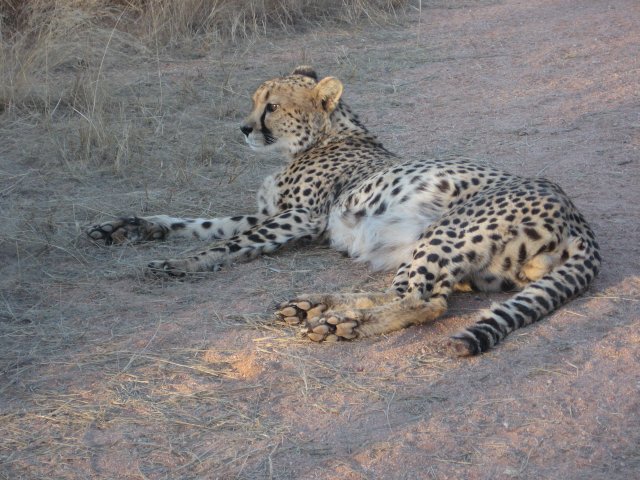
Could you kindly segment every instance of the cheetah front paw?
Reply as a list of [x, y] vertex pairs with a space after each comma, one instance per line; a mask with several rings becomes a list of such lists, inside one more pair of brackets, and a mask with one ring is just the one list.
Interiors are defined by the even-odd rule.
[[356, 320], [357, 313], [352, 311], [338, 312], [326, 310], [333, 304], [331, 296], [318, 295], [314, 296], [310, 295], [282, 303], [275, 315], [281, 320], [291, 325], [304, 324], [304, 334], [311, 340], [316, 342], [327, 341], [336, 341], [340, 339], [353, 339], [357, 336], [354, 330], [360, 323]]
[[139, 217], [123, 217], [116, 220], [90, 226], [86, 228], [85, 233], [93, 240], [98, 241], [102, 240], [106, 245], [145, 241], [160, 240], [164, 239], [168, 233], [168, 228], [164, 226], [149, 221]]
[[296, 325], [309, 319], [312, 319], [320, 316], [327, 309], [327, 305], [320, 299], [315, 299], [316, 301], [310, 297], [301, 297], [301, 298], [285, 302], [279, 305], [279, 310], [275, 313], [278, 319], [292, 325]]
[[328, 311], [321, 316], [307, 320], [306, 323], [307, 330], [306, 335], [309, 339], [316, 342], [327, 341], [350, 340], [358, 337], [358, 328], [364, 320], [363, 312], [357, 311], [333, 312]]
[[176, 259], [171, 259], [169, 260], [156, 260], [148, 263], [148, 267], [151, 272], [155, 274], [162, 274], [174, 277], [183, 277], [188, 273], [193, 271], [188, 260]]

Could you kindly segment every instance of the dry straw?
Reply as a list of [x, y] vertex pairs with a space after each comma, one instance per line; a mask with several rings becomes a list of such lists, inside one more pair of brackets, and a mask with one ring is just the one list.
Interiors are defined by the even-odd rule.
[[[178, 214], [212, 215], [238, 209], [254, 179], [246, 170], [260, 167], [246, 160], [250, 153], [225, 132], [244, 108], [249, 81], [238, 87], [234, 70], [247, 62], [226, 51], [246, 51], [271, 33], [310, 29], [320, 23], [375, 22], [394, 18], [398, 3], [389, 1], [333, 0], [184, 0], [0, 0], [0, 214], [0, 254], [3, 272], [0, 282], [0, 478], [74, 478], [111, 473], [134, 458], [141, 478], [258, 478], [256, 472], [273, 471], [273, 459], [292, 447], [286, 425], [258, 407], [273, 394], [274, 385], [256, 374], [267, 357], [292, 373], [279, 376], [277, 387], [300, 401], [325, 390], [370, 397], [379, 378], [323, 366], [285, 325], [275, 327], [262, 315], [232, 317], [204, 304], [211, 294], [209, 282], [177, 283], [166, 289], [162, 281], [143, 277], [141, 266], [149, 255], [175, 255], [179, 247], [169, 243], [112, 250], [84, 243], [80, 228], [97, 218], [126, 211], [170, 210]], [[297, 268], [266, 257], [253, 263], [259, 271], [274, 263], [280, 281], [293, 283], [319, 269], [302, 249], [292, 256], [311, 268]], [[206, 330], [205, 338], [184, 337], [172, 342], [175, 325], [190, 330], [189, 324]], [[270, 296], [259, 276], [249, 275], [241, 281], [256, 296]], [[203, 75], [193, 70], [172, 76], [172, 61], [183, 67], [192, 60], [206, 60]], [[179, 296], [182, 307], [171, 314], [167, 294]], [[212, 341], [219, 337], [234, 339], [221, 347]], [[211, 189], [230, 193], [217, 195], [213, 207]], [[197, 302], [198, 308], [182, 308], [187, 301]], [[239, 272], [226, 271], [227, 280]], [[318, 448], [302, 443], [300, 449]]]

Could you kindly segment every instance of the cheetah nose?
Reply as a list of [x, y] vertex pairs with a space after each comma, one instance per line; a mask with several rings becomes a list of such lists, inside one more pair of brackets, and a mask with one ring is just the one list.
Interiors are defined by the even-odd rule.
[[253, 130], [253, 128], [247, 125], [242, 125], [240, 128], [242, 132], [245, 136], [248, 136]]

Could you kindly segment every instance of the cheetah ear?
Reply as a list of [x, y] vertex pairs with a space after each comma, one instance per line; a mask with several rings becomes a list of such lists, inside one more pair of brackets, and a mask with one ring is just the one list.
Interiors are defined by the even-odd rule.
[[291, 75], [299, 75], [308, 77], [316, 81], [317, 83], [318, 79], [318, 78], [317, 74], [313, 68], [313, 67], [306, 65], [300, 65], [302, 66], [297, 66], [294, 70]]
[[329, 113], [333, 112], [337, 106], [343, 90], [343, 85], [336, 77], [326, 77], [317, 84], [314, 89], [314, 93], [317, 100], [322, 106], [323, 109]]

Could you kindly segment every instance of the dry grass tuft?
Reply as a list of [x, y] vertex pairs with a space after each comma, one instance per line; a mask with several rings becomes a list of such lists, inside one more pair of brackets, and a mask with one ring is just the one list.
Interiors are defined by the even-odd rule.
[[10, 109], [17, 104], [39, 109], [50, 108], [52, 102], [70, 101], [51, 91], [50, 85], [45, 82], [43, 91], [38, 91], [32, 83], [33, 77], [66, 71], [72, 74], [88, 69], [95, 69], [92, 81], [97, 82], [108, 52], [108, 61], [115, 64], [151, 51], [156, 52], [169, 48], [189, 49], [197, 56], [221, 44], [237, 41], [279, 30], [285, 31], [302, 28], [319, 23], [354, 22], [364, 18], [375, 21], [396, 13], [405, 4], [403, 0], [348, 1], [324, 0], [319, 2], [311, 0], [188, 0], [177, 2], [170, 0], [114, 0], [107, 2], [84, 0], [31, 0], [23, 2], [4, 0], [0, 5], [0, 33], [4, 42], [0, 54], [2, 89], [0, 93], [0, 109]]
[[[0, 0], [0, 160], [0, 258], [0, 339], [0, 466], [6, 478], [73, 478], [124, 471], [137, 478], [254, 477], [272, 468], [272, 457], [285, 451], [289, 426], [280, 413], [270, 410], [280, 402], [277, 390], [301, 392], [306, 400], [327, 391], [370, 395], [376, 378], [356, 378], [329, 368], [297, 347], [309, 348], [291, 330], [265, 320], [265, 305], [275, 300], [266, 275], [244, 275], [245, 296], [257, 297], [256, 307], [231, 316], [201, 303], [210, 295], [211, 278], [171, 284], [145, 277], [140, 267], [150, 255], [175, 256], [186, 246], [171, 243], [110, 249], [87, 243], [81, 233], [82, 227], [100, 217], [132, 211], [214, 216], [252, 206], [255, 186], [269, 159], [258, 161], [235, 138], [236, 125], [255, 80], [237, 73], [246, 64], [245, 53], [270, 32], [309, 28], [320, 22], [376, 21], [395, 12], [396, 2], [273, 0], [242, 2], [238, 0], [212, 1], [125, 0], [108, 2], [84, 0]], [[302, 269], [279, 259], [257, 259], [258, 272], [278, 271], [282, 288], [291, 288], [318, 266], [310, 253], [301, 250], [294, 255], [314, 268]], [[267, 357], [286, 372], [272, 377]], [[235, 298], [231, 291], [215, 292], [223, 299]]]
[[[395, 15], [405, 2], [400, 0], [350, 1], [326, 0], [319, 2], [308, 0], [190, 0], [179, 2], [168, 0], [115, 0], [107, 2], [84, 0], [31, 0], [24, 2], [5, 0], [0, 3], [0, 33], [3, 41], [0, 50], [0, 113], [5, 112], [13, 119], [27, 119], [50, 131], [51, 146], [62, 163], [74, 174], [79, 174], [91, 164], [103, 164], [119, 172], [142, 147], [140, 127], [131, 119], [144, 117], [159, 132], [165, 109], [162, 86], [151, 104], [143, 101], [132, 107], [114, 99], [119, 79], [108, 78], [107, 72], [113, 67], [158, 65], [162, 56], [177, 49], [191, 57], [201, 57], [212, 51], [223, 52], [226, 45], [257, 38], [273, 31], [288, 31], [307, 27], [320, 23], [351, 23], [363, 19], [375, 21]], [[208, 154], [203, 144], [203, 157]], [[159, 70], [156, 79], [161, 82]]]

